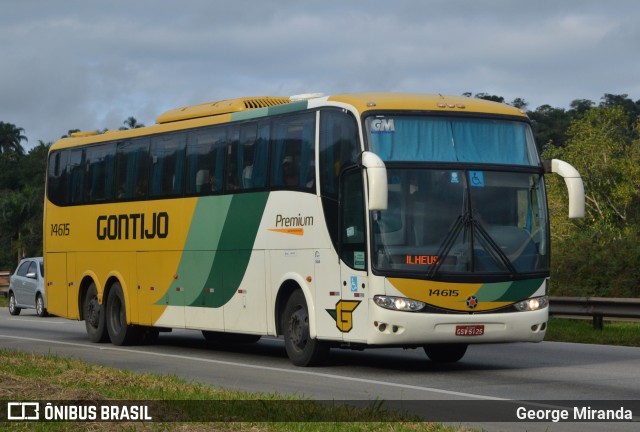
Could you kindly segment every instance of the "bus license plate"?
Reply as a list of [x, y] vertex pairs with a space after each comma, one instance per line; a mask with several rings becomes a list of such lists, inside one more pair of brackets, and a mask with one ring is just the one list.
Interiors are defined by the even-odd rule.
[[484, 334], [484, 325], [456, 325], [455, 336], [480, 336]]

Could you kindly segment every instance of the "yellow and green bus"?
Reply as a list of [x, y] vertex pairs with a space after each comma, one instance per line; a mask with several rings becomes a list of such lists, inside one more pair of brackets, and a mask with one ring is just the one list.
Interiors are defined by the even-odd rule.
[[160, 332], [176, 328], [200, 330], [207, 340], [223, 342], [255, 342], [262, 336], [284, 336], [286, 352], [294, 364], [304, 366], [320, 363], [332, 348], [421, 347], [432, 361], [453, 362], [463, 358], [469, 344], [522, 341], [539, 342], [544, 338], [548, 316], [549, 222], [543, 175], [553, 171], [564, 177], [569, 191], [569, 217], [581, 217], [584, 211], [584, 191], [579, 174], [567, 163], [557, 160], [541, 163], [526, 114], [510, 106], [472, 98], [413, 94], [368, 93], [327, 96], [313, 94], [290, 97], [249, 97], [175, 109], [160, 115], [153, 126], [121, 131], [78, 133], [54, 143], [49, 152], [44, 221], [44, 240], [48, 309], [52, 314], [84, 321], [90, 341], [127, 345], [153, 342]]

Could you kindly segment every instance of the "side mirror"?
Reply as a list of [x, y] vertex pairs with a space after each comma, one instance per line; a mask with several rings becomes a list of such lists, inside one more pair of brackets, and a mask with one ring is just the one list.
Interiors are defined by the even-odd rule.
[[388, 191], [387, 176], [386, 166], [380, 157], [374, 153], [366, 151], [360, 155], [360, 165], [366, 169], [368, 185], [368, 202], [369, 210], [387, 210]]
[[543, 163], [546, 173], [555, 173], [563, 177], [568, 191], [569, 203], [569, 218], [579, 218], [584, 217], [585, 211], [585, 198], [583, 182], [579, 173], [573, 166], [568, 163], [558, 159], [545, 160]]

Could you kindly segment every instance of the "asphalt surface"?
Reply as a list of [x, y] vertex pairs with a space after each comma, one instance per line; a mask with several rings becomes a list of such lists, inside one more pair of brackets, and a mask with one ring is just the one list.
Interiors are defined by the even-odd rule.
[[[264, 337], [258, 343], [247, 345], [214, 346], [206, 342], [199, 331], [174, 330], [170, 333], [162, 333], [157, 343], [151, 346], [127, 347], [90, 343], [85, 333], [84, 322], [71, 321], [55, 317], [38, 318], [34, 311], [24, 310], [20, 316], [12, 317], [4, 307], [0, 312], [0, 348], [75, 357], [91, 363], [136, 371], [176, 375], [189, 380], [242, 391], [297, 395], [324, 401], [384, 400], [388, 407], [396, 404], [413, 413], [444, 400], [458, 401], [442, 409], [464, 409], [469, 401], [495, 401], [514, 411], [522, 405], [519, 401], [539, 401], [532, 409], [539, 410], [571, 409], [591, 406], [602, 400], [612, 401], [613, 405], [639, 407], [633, 410], [634, 422], [640, 420], [640, 348], [546, 342], [535, 344], [471, 345], [462, 361], [449, 365], [440, 365], [430, 362], [422, 350], [376, 349], [357, 351], [333, 349], [329, 361], [323, 367], [305, 368], [295, 367], [287, 360], [282, 339]], [[474, 421], [463, 424], [488, 430], [569, 431], [640, 431], [640, 423], [554, 422], [534, 422], [502, 423]]]

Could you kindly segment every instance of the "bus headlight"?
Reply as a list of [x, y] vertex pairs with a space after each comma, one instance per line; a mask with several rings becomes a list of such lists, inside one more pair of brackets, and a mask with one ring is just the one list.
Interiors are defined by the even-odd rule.
[[413, 312], [418, 311], [425, 307], [425, 303], [415, 300], [401, 297], [389, 296], [384, 296], [378, 295], [374, 297], [374, 302], [379, 306], [390, 310], [407, 311]]
[[547, 307], [549, 303], [548, 296], [543, 296], [539, 297], [530, 298], [514, 304], [514, 307], [519, 311], [533, 311], [541, 309]]

